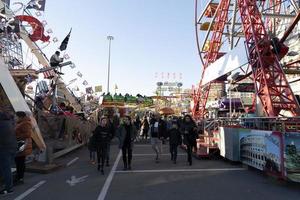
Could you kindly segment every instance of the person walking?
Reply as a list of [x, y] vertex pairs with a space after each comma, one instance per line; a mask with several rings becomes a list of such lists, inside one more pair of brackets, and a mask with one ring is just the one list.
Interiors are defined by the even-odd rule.
[[157, 164], [158, 163], [160, 159], [162, 151], [162, 140], [161, 142], [162, 136], [160, 131], [159, 122], [160, 116], [157, 114], [151, 119], [150, 124], [150, 130], [151, 142], [152, 148], [156, 154], [155, 160]]
[[100, 119], [100, 123], [96, 128], [94, 132], [93, 139], [95, 140], [97, 152], [97, 162], [98, 166], [97, 168], [104, 176], [104, 164], [106, 159], [107, 151], [107, 146], [109, 141], [111, 137], [110, 133], [110, 129], [108, 125], [108, 120], [105, 116]]
[[191, 117], [190, 115], [185, 115], [182, 122], [181, 127], [181, 132], [183, 135], [184, 139], [184, 143], [187, 147], [187, 151], [188, 161], [189, 165], [192, 165], [192, 149], [196, 142], [197, 134], [197, 128], [195, 123]]
[[25, 150], [17, 154], [15, 158], [16, 168], [17, 175], [16, 176], [16, 181], [15, 179], [16, 184], [23, 184], [24, 182], [24, 174], [26, 166], [25, 162], [26, 156], [30, 155], [32, 152], [32, 140], [31, 138], [33, 131], [32, 123], [30, 117], [27, 116], [25, 112], [21, 111], [17, 111], [19, 112], [16, 112], [17, 120], [16, 129], [15, 127], [17, 141], [21, 140], [25, 142]]
[[132, 124], [130, 116], [125, 116], [123, 119], [123, 124], [119, 127], [118, 132], [119, 144], [119, 148], [122, 149], [122, 155], [124, 167], [124, 170], [132, 170], [131, 166], [133, 147], [134, 142], [137, 132], [135, 126]]
[[171, 156], [171, 162], [172, 160], [174, 164], [176, 164], [177, 156], [177, 149], [178, 145], [181, 145], [182, 141], [181, 134], [178, 128], [178, 125], [176, 121], [173, 121], [171, 127], [168, 132], [169, 139], [169, 143]]
[[90, 136], [88, 142], [88, 146], [90, 161], [91, 164], [95, 164], [96, 162], [96, 154], [97, 148], [95, 147], [97, 147], [95, 139], [93, 136], [94, 135]]
[[13, 117], [7, 114], [7, 112], [4, 112], [0, 110], [0, 162], [0, 175], [3, 177], [4, 181], [4, 187], [5, 188], [0, 191], [0, 195], [5, 195], [13, 193], [13, 179], [11, 169], [12, 165], [12, 161], [16, 152], [17, 148], [16, 136], [15, 134]]
[[148, 138], [149, 124], [147, 117], [145, 116], [142, 122], [142, 136], [146, 141]]
[[110, 166], [110, 162], [109, 164], [110, 158], [110, 150], [111, 142], [115, 135], [116, 130], [115, 126], [113, 122], [113, 119], [108, 119], [108, 125], [107, 125], [109, 129], [109, 141], [107, 142], [106, 153], [106, 165], [107, 167]]
[[165, 119], [161, 118], [159, 118], [159, 131], [161, 138], [162, 144], [166, 144], [165, 143], [167, 136], [167, 125]]

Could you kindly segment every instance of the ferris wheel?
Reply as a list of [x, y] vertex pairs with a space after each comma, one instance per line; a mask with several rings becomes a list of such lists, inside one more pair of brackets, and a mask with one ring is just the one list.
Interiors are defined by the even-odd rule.
[[299, 65], [300, 56], [295, 58], [291, 59], [292, 54], [297, 55], [298, 45], [293, 45], [299, 36], [294, 33], [298, 30], [297, 23], [300, 17], [299, 12], [299, 0], [209, 0], [205, 1], [205, 5], [202, 0], [195, 0], [195, 26], [198, 51], [203, 68], [200, 77], [200, 82], [197, 88], [194, 88], [193, 97], [193, 117], [201, 119], [206, 115], [206, 104], [209, 98], [212, 85], [217, 84], [224, 87], [226, 81], [232, 78], [233, 74], [239, 74], [235, 78], [235, 82], [248, 78], [252, 80], [257, 100], [260, 104], [265, 116], [280, 116], [283, 111], [288, 111], [291, 115], [295, 116], [300, 114], [300, 109], [297, 101], [290, 87], [285, 74], [286, 70]]

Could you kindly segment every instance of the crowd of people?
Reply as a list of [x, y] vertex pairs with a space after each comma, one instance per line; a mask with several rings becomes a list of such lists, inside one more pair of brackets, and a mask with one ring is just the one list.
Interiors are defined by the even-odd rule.
[[[4, 189], [0, 190], [0, 195], [4, 195], [8, 194], [13, 193], [13, 185], [23, 184], [24, 182], [25, 163], [26, 157], [32, 153], [32, 141], [31, 137], [32, 133], [32, 125], [30, 117], [26, 113], [22, 111], [16, 112], [15, 116], [6, 111], [6, 112], [0, 110], [0, 166], [0, 175], [3, 179], [4, 183]], [[13, 175], [11, 170], [14, 165], [16, 168], [16, 175], [13, 180]], [[15, 165], [13, 164], [13, 160], [15, 161]]]
[[[163, 119], [159, 114], [145, 115], [142, 120], [138, 117], [133, 119], [129, 116], [126, 116], [121, 119], [117, 116], [110, 118], [102, 115], [99, 119], [99, 123], [89, 139], [88, 146], [90, 153], [90, 161], [97, 166], [97, 170], [104, 174], [104, 166], [110, 166], [110, 145], [113, 138], [117, 138], [119, 142], [118, 146], [122, 153], [124, 170], [132, 170], [132, 165], [133, 149], [135, 141], [143, 140], [151, 143], [152, 148], [155, 153], [155, 162], [159, 163], [161, 159], [162, 149], [162, 145], [169, 141], [171, 161], [176, 165], [177, 159], [177, 150], [178, 146], [184, 144], [186, 147], [188, 164], [192, 166], [192, 150], [196, 148], [196, 140], [198, 132], [197, 127], [191, 116], [186, 115], [182, 118], [168, 118]], [[32, 154], [32, 140], [31, 138], [33, 129], [30, 117], [23, 111], [16, 112], [15, 115], [8, 113], [10, 112], [0, 110], [0, 177], [2, 177], [4, 184], [4, 188], [0, 191], [0, 195], [13, 193], [13, 186], [24, 183], [25, 162], [28, 155]], [[11, 170], [14, 165], [16, 169], [16, 173], [14, 177]]]
[[[160, 163], [162, 152], [162, 145], [168, 141], [169, 145], [171, 161], [175, 164], [177, 163], [177, 147], [183, 144], [186, 148], [187, 156], [187, 161], [189, 165], [192, 165], [192, 154], [193, 150], [196, 150], [196, 141], [198, 134], [198, 128], [190, 115], [186, 115], [182, 118], [163, 118], [158, 114], [153, 114], [149, 115], [145, 115], [141, 121], [139, 116], [133, 119], [129, 116], [125, 116], [120, 120], [114, 120], [102, 115], [99, 119], [99, 124], [93, 132], [88, 142], [88, 146], [90, 153], [90, 162], [97, 165], [97, 169], [104, 175], [104, 165], [109, 166], [110, 144], [113, 138], [116, 137], [119, 142], [119, 148], [122, 152], [124, 170], [132, 170], [132, 157], [134, 142], [139, 140], [148, 141], [149, 137], [152, 148], [155, 153], [155, 163]], [[97, 154], [97, 160], [95, 159]]]

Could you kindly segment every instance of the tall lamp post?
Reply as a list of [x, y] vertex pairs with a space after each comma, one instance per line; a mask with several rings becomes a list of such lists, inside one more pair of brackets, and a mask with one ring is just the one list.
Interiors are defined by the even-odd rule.
[[107, 36], [108, 41], [109, 39], [109, 48], [108, 63], [108, 73], [107, 88], [107, 93], [109, 93], [109, 89], [110, 77], [110, 64], [111, 50], [111, 42], [114, 38], [114, 37], [109, 35], [110, 36]]

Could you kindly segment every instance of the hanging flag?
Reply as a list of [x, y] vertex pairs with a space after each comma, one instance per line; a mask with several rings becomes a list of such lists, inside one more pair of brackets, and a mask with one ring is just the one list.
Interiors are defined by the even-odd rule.
[[72, 84], [77, 81], [77, 78], [75, 78], [69, 81], [69, 85]]
[[93, 88], [91, 87], [87, 87], [86, 90], [86, 94], [92, 94], [93, 92]]
[[81, 79], [82, 77], [83, 76], [81, 72], [78, 71], [77, 73], [77, 77], [78, 75]]
[[61, 50], [59, 51], [63, 51], [66, 50], [69, 40], [72, 29], [71, 27], [69, 34], [68, 32], [68, 34], [62, 42], [59, 48]]
[[28, 4], [27, 5], [26, 9], [34, 9], [38, 10], [43, 11], [45, 10], [45, 6], [46, 0], [30, 0]]
[[88, 86], [88, 83], [85, 79], [82, 84], [86, 86], [87, 84]]
[[10, 0], [2, 0], [3, 4], [4, 2], [9, 9], [10, 6]]
[[98, 85], [100, 86], [95, 86], [95, 92], [102, 92], [102, 85]]

